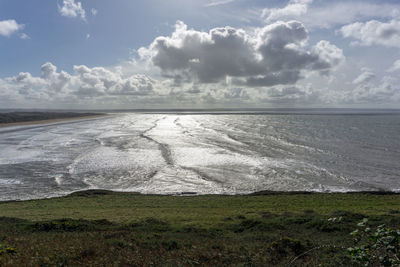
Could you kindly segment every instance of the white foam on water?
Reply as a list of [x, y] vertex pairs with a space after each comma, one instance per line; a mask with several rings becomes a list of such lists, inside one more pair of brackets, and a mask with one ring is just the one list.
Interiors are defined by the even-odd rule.
[[10, 179], [4, 178], [0, 178], [0, 184], [3, 185], [18, 185], [23, 184], [23, 182], [16, 179]]
[[172, 153], [173, 157], [178, 165], [187, 167], [210, 166], [227, 166], [232, 165], [255, 166], [259, 166], [264, 162], [261, 158], [257, 158], [250, 156], [232, 152], [228, 150], [219, 148], [206, 148], [196, 147], [192, 145], [192, 147], [181, 147], [173, 148]]
[[151, 166], [158, 167], [163, 166], [164, 162], [158, 150], [150, 149], [130, 149], [124, 152], [113, 147], [99, 147], [78, 157], [68, 168], [71, 174], [78, 174], [88, 172], [93, 172], [105, 170], [120, 169], [132, 169], [138, 166]]
[[47, 160], [46, 153], [42, 149], [38, 147], [33, 148], [21, 148], [14, 146], [9, 146], [2, 148], [0, 151], [0, 164], [18, 164], [28, 162], [36, 161]]
[[63, 181], [63, 175], [61, 174], [56, 174], [54, 177], [54, 179], [57, 185], [60, 185], [58, 186], [62, 185]]
[[150, 137], [159, 143], [166, 144], [170, 146], [178, 146], [184, 144], [187, 140], [187, 136], [183, 132], [182, 128], [181, 128], [173, 122], [179, 117], [175, 116], [168, 115], [161, 119], [156, 122], [155, 127], [150, 130], [146, 132], [146, 135]]
[[178, 167], [166, 166], [160, 170], [149, 180], [143, 183], [142, 185], [132, 188], [134, 192], [135, 191], [148, 194], [180, 194], [184, 192], [192, 192], [198, 194], [214, 194], [223, 193], [223, 187], [217, 183], [212, 181], [208, 181], [204, 179], [199, 175], [191, 170], [183, 169]]

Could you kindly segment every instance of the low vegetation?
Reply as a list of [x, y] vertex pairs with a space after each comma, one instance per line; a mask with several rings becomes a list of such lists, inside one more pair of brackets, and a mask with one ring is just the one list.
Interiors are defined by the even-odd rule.
[[0, 124], [12, 123], [37, 121], [46, 120], [61, 119], [81, 117], [92, 116], [101, 115], [97, 113], [86, 113], [64, 112], [10, 112], [8, 113], [0, 113]]
[[384, 224], [379, 225], [373, 230], [369, 227], [367, 218], [364, 218], [361, 222], [356, 225], [361, 229], [356, 229], [351, 233], [357, 246], [348, 248], [347, 251], [351, 256], [352, 260], [364, 265], [365, 266], [400, 266], [400, 229], [394, 230], [388, 227]]
[[[199, 196], [195, 197], [155, 196], [99, 191], [77, 192], [67, 197], [40, 200], [0, 203], [0, 266], [180, 266], [354, 266], [395, 264], [398, 256], [398, 232], [394, 230], [400, 228], [400, 196], [395, 194], [270, 194], [250, 196]], [[369, 238], [376, 235], [375, 239]]]

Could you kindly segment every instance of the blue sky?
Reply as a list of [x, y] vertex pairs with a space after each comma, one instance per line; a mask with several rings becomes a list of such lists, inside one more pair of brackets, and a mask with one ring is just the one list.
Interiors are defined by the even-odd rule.
[[215, 0], [150, 0], [142, 1], [114, 0], [44, 0], [38, 1], [0, 0], [0, 107], [9, 108], [101, 108], [252, 107], [379, 107], [400, 108], [400, 3], [396, 1], [342, 1], [300, 0], [277, 1]]

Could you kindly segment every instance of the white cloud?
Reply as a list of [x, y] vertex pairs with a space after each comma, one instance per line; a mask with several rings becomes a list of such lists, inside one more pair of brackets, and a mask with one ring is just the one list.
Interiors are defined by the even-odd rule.
[[341, 89], [335, 85], [333, 89], [328, 87], [326, 78], [325, 83], [321, 84], [316, 83], [311, 80], [305, 80], [295, 85], [287, 85], [281, 84], [266, 88], [243, 86], [239, 86], [229, 82], [216, 84], [210, 83], [200, 84], [186, 83], [176, 86], [170, 79], [156, 80], [146, 75], [141, 74], [125, 75], [122, 67], [107, 68], [101, 67], [90, 68], [84, 65], [74, 66], [74, 70], [71, 74], [63, 71], [58, 71], [54, 65], [48, 62], [42, 65], [40, 77], [24, 72], [10, 78], [0, 79], [0, 103], [5, 106], [15, 103], [39, 107], [116, 108], [149, 107], [222, 107], [226, 106], [237, 107], [274, 105], [285, 106], [297, 106], [316, 105], [321, 106], [341, 104], [353, 105], [363, 103], [368, 104], [397, 103], [400, 99], [400, 81], [398, 77], [387, 76], [382, 79], [375, 78], [372, 71], [364, 68], [359, 76], [355, 78], [350, 87]]
[[138, 74], [127, 77], [123, 77], [121, 72], [118, 69], [114, 71], [101, 67], [89, 68], [85, 66], [75, 66], [74, 71], [78, 75], [74, 77], [79, 88], [74, 92], [79, 95], [118, 95], [145, 96], [153, 93], [153, 86], [156, 82], [145, 75], [140, 75]]
[[314, 28], [331, 28], [340, 25], [342, 25], [373, 18], [395, 18], [399, 16], [400, 12], [400, 4], [391, 4], [381, 3], [377, 4], [358, 1], [342, 1], [338, 2], [334, 1], [325, 3], [322, 6], [318, 1], [313, 3], [311, 0], [292, 0], [287, 3], [287, 5], [281, 8], [264, 9], [261, 16], [265, 21], [270, 22], [280, 20], [298, 20], [304, 23], [307, 27]]
[[388, 70], [388, 72], [395, 72], [400, 71], [400, 59], [398, 60], [396, 60], [393, 64]]
[[81, 19], [86, 20], [86, 13], [82, 6], [82, 3], [80, 2], [75, 2], [75, 0], [63, 0], [61, 7], [59, 4], [58, 9], [59, 11], [62, 16], [74, 18], [79, 16]]
[[368, 83], [373, 79], [376, 77], [375, 73], [370, 70], [371, 69], [366, 69], [364, 68], [362, 73], [355, 79], [354, 79], [352, 83], [355, 84], [363, 84]]
[[311, 4], [313, 0], [290, 0], [288, 4], [285, 7], [281, 8], [264, 9], [262, 13], [262, 17], [265, 17], [266, 22], [269, 22], [284, 19], [289, 19], [298, 18], [302, 15], [306, 14], [308, 9], [309, 4]]
[[373, 83], [369, 82], [361, 83], [353, 90], [351, 92], [349, 99], [355, 103], [361, 103], [359, 102], [370, 103], [385, 103], [396, 102], [400, 100], [400, 93], [399, 80], [393, 77], [385, 76], [377, 83]]
[[98, 10], [94, 8], [91, 9], [91, 13], [94, 17], [95, 16], [98, 14]]
[[216, 83], [227, 80], [225, 78], [234, 77], [233, 81], [240, 86], [271, 86], [279, 84], [293, 84], [302, 78], [301, 71], [318, 71], [322, 73], [327, 73], [335, 66], [345, 59], [341, 50], [327, 41], [321, 41], [309, 50], [305, 45], [309, 34], [302, 23], [294, 21], [286, 22], [278, 22], [250, 31], [228, 27], [211, 29], [208, 33], [190, 29], [182, 22], [177, 21], [174, 31], [170, 37], [157, 37], [149, 47], [139, 49], [139, 54], [142, 58], [146, 58], [161, 70], [165, 77], [174, 79], [176, 83], [188, 82], [207, 83]]
[[4, 81], [5, 80], [0, 79], [0, 88], [2, 88], [0, 91], [0, 105], [4, 108], [11, 107], [10, 104], [11, 103], [15, 103], [18, 97], [18, 92], [9, 88], [9, 86], [8, 82]]
[[315, 63], [318, 65], [319, 64], [327, 64], [324, 69], [324, 67], [323, 66], [319, 67], [323, 72], [325, 69], [329, 70], [329, 68], [333, 68], [342, 64], [345, 60], [342, 49], [339, 48], [329, 42], [325, 40], [320, 40], [312, 49], [313, 54], [318, 55], [320, 59], [320, 61]]
[[101, 67], [89, 68], [86, 66], [74, 66], [74, 73], [70, 74], [64, 71], [58, 72], [56, 66], [48, 62], [41, 66], [41, 76], [34, 76], [27, 72], [22, 72], [15, 76], [6, 78], [0, 81], [3, 92], [11, 98], [14, 92], [13, 100], [25, 101], [40, 106], [44, 104], [49, 105], [55, 105], [63, 103], [69, 106], [79, 104], [83, 105], [87, 104], [96, 106], [103, 102], [116, 103], [120, 104], [129, 100], [140, 102], [142, 99], [151, 95], [156, 97], [157, 93], [154, 88], [157, 82], [145, 75], [138, 75], [124, 76], [119, 68], [113, 69], [108, 69]]
[[25, 33], [21, 33], [20, 36], [21, 39], [25, 40], [32, 39]]
[[0, 21], [0, 35], [8, 37], [14, 33], [24, 28], [24, 25], [20, 24], [19, 24], [14, 20], [2, 20], [4, 21]]
[[227, 4], [232, 2], [236, 0], [219, 0], [217, 1], [213, 1], [204, 5], [205, 7], [209, 7], [221, 5]]
[[66, 89], [66, 85], [71, 81], [71, 77], [67, 72], [62, 71], [58, 73], [56, 66], [48, 62], [41, 66], [41, 77], [33, 77], [30, 73], [22, 72], [17, 75], [17, 76], [6, 78], [6, 81], [14, 87], [20, 94], [33, 99], [41, 98], [48, 99], [55, 95], [63, 93]]
[[392, 20], [388, 22], [381, 22], [376, 20], [372, 20], [367, 22], [358, 22], [347, 25], [342, 27], [340, 31], [343, 37], [357, 40], [351, 43], [354, 45], [364, 45], [362, 46], [380, 45], [392, 47], [400, 47], [400, 21], [396, 20]]
[[373, 70], [366, 68], [362, 68], [360, 73], [348, 84], [347, 88], [342, 88], [338, 90], [331, 89], [325, 93], [331, 103], [337, 103], [350, 105], [357, 104], [361, 104], [370, 106], [379, 105], [385, 105], [385, 107], [391, 104], [396, 104], [400, 99], [400, 79], [396, 76], [388, 76], [378, 77]]
[[248, 91], [244, 88], [233, 87], [235, 88], [230, 88], [225, 91], [224, 94], [224, 98], [227, 99], [231, 100], [232, 99], [246, 100], [250, 98]]
[[317, 103], [321, 101], [320, 92], [314, 90], [309, 86], [292, 86], [288, 87], [276, 87], [269, 89], [263, 97], [262, 101], [272, 103], [284, 105], [300, 104], [304, 105], [305, 104], [313, 104]]

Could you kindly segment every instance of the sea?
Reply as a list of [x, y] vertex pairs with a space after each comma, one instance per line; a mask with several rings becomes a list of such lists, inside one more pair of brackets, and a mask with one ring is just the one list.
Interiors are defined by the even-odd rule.
[[114, 111], [104, 117], [45, 124], [5, 127], [0, 127], [0, 200], [24, 200], [62, 196], [75, 191], [91, 189], [102, 189], [150, 194], [185, 195], [220, 194], [247, 194], [262, 191], [303, 191], [326, 192], [375, 191], [400, 191], [400, 110], [348, 110], [344, 109], [290, 110], [215, 110], [211, 112], [206, 110], [184, 111]]

